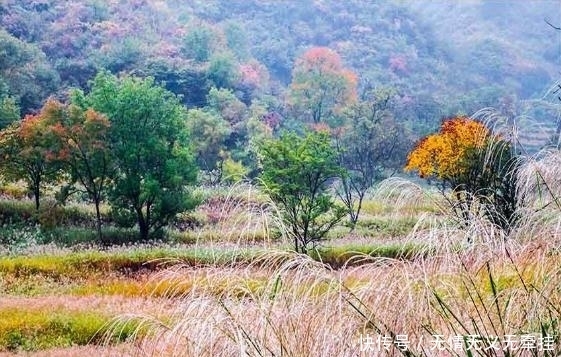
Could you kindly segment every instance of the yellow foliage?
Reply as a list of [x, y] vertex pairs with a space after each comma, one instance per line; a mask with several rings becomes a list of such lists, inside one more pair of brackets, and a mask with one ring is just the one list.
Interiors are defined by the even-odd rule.
[[407, 163], [405, 169], [408, 171], [418, 171], [419, 175], [424, 178], [429, 177], [435, 177], [444, 180], [461, 175], [467, 168], [465, 163], [466, 155], [469, 151], [482, 148], [492, 135], [483, 123], [477, 121], [465, 116], [458, 116], [443, 121], [439, 132], [428, 136], [420, 140], [409, 154], [407, 159]]

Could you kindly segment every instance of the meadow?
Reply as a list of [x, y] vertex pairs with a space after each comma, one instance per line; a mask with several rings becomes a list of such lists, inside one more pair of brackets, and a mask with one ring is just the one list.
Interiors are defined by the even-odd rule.
[[[275, 209], [256, 188], [248, 185], [207, 189], [205, 202], [195, 211], [182, 218], [164, 242], [112, 244], [88, 243], [69, 235], [57, 241], [58, 226], [47, 240], [42, 232], [24, 226], [11, 235], [19, 237], [15, 242], [4, 238], [0, 260], [0, 355], [77, 356], [88, 354], [115, 356], [378, 356], [554, 356], [561, 352], [558, 334], [561, 301], [559, 260], [561, 237], [553, 161], [559, 157], [547, 154], [526, 164], [519, 189], [526, 199], [518, 209], [525, 215], [508, 233], [474, 215], [467, 226], [457, 226], [447, 209], [446, 202], [435, 190], [399, 179], [389, 179], [370, 192], [361, 218], [353, 231], [343, 224], [333, 229], [326, 241], [308, 255], [291, 252], [291, 240], [277, 223]], [[16, 210], [25, 211], [26, 199], [3, 199], [3, 217]], [[65, 217], [87, 215], [91, 207], [76, 204]], [[541, 178], [540, 190], [530, 179], [538, 173]], [[75, 235], [84, 236], [84, 230], [67, 227]]]

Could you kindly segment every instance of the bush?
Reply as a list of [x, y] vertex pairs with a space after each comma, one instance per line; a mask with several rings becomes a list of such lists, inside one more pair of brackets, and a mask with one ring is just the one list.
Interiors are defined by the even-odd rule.
[[0, 225], [7, 225], [20, 223], [24, 223], [28, 224], [35, 223], [35, 207], [31, 201], [22, 201], [4, 200], [0, 200]]
[[28, 196], [29, 191], [24, 182], [19, 181], [17, 182], [8, 182], [0, 186], [0, 194], [9, 198], [18, 199], [23, 199]]
[[23, 226], [19, 225], [4, 226], [0, 227], [0, 245], [5, 246], [5, 250], [10, 253], [16, 254], [36, 245], [43, 244], [48, 240], [46, 234], [41, 230], [39, 226]]

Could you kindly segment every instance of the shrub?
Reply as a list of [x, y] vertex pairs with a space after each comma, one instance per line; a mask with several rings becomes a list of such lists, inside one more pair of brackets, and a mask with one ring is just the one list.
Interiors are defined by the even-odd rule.
[[5, 251], [13, 254], [17, 254], [29, 248], [47, 242], [47, 237], [41, 230], [39, 226], [23, 226], [19, 225], [1, 226], [0, 229], [0, 246], [5, 246]]
[[0, 224], [2, 225], [20, 223], [34, 223], [35, 216], [35, 207], [31, 201], [22, 201], [4, 200], [0, 200]]
[[26, 187], [24, 182], [20, 181], [16, 182], [8, 182], [0, 186], [0, 194], [9, 198], [18, 199], [23, 199], [27, 196], [29, 192], [27, 187]]

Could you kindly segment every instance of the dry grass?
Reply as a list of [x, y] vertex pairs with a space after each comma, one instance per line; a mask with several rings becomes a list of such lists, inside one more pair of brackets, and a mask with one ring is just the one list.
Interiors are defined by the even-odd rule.
[[[484, 356], [552, 356], [561, 354], [558, 325], [561, 318], [561, 270], [559, 266], [561, 239], [560, 207], [556, 204], [559, 175], [552, 172], [539, 172], [558, 160], [559, 153], [544, 155], [527, 162], [521, 172], [519, 191], [523, 198], [519, 208], [524, 214], [518, 225], [505, 232], [486, 221], [484, 217], [474, 215], [468, 226], [459, 228], [447, 218], [446, 206], [440, 200], [438, 213], [422, 216], [424, 223], [416, 225], [400, 242], [420, 244], [430, 248], [430, 254], [418, 254], [407, 260], [361, 256], [363, 264], [343, 266], [336, 270], [306, 256], [284, 252], [271, 252], [249, 265], [199, 271], [184, 266], [161, 274], [161, 282], [190, 285], [189, 289], [174, 290], [174, 285], [167, 285], [169, 299], [175, 302], [172, 318], [162, 321], [155, 317], [130, 314], [121, 317], [121, 321], [140, 318], [151, 333], [139, 338], [133, 354], [151, 356], [335, 356], [380, 355], [441, 356], [479, 355]], [[386, 199], [393, 199], [397, 207], [424, 205], [435, 197], [417, 186], [398, 181], [380, 190]], [[551, 351], [508, 348], [498, 350], [493, 347], [493, 338], [504, 339], [509, 335], [542, 337], [550, 336], [554, 339]], [[360, 341], [365, 334], [396, 340], [399, 335], [406, 335], [411, 344], [407, 352], [399, 351], [394, 344], [389, 350], [362, 351]], [[447, 340], [442, 351], [432, 350], [434, 335], [447, 337], [460, 336], [460, 350]], [[479, 336], [479, 350], [465, 348], [470, 337]]]
[[15, 357], [19, 356], [34, 357], [81, 357], [85, 356], [126, 357], [132, 357], [136, 355], [130, 353], [131, 347], [126, 344], [121, 344], [114, 346], [95, 346], [95, 345], [52, 348], [40, 351], [16, 352], [0, 352], [0, 357]]
[[[539, 333], [561, 316], [552, 306], [559, 306], [561, 295], [557, 290], [561, 276], [557, 262], [559, 257], [551, 253], [550, 246], [540, 241], [525, 245], [511, 243], [500, 245], [479, 244], [466, 251], [453, 254], [446, 253], [411, 261], [400, 261], [389, 259], [372, 259], [369, 264], [335, 271], [305, 256], [278, 252], [270, 254], [253, 267], [201, 272], [186, 268], [170, 272], [176, 280], [181, 277], [192, 282], [193, 276], [203, 274], [204, 278], [182, 295], [173, 312], [173, 318], [164, 322], [144, 317], [154, 333], [140, 342], [144, 353], [151, 356], [237, 356], [243, 354], [254, 356], [268, 355], [281, 356], [360, 356], [360, 334], [382, 335], [407, 334], [411, 341], [427, 341], [423, 348], [416, 348], [416, 353], [431, 356], [428, 340], [433, 333], [447, 336], [475, 334], [500, 336]], [[177, 300], [177, 294], [170, 288], [171, 296]], [[459, 319], [451, 318], [452, 313]]]
[[[220, 218], [208, 225], [216, 229], [216, 236], [196, 239], [198, 244], [213, 247], [207, 253], [201, 251], [181, 264], [155, 274], [136, 275], [138, 282], [125, 275], [95, 275], [95, 279], [86, 279], [64, 291], [75, 296], [2, 299], [0, 304], [21, 307], [62, 306], [70, 312], [74, 306], [86, 305], [121, 316], [113, 324], [113, 336], [130, 320], [138, 326], [135, 342], [116, 346], [54, 349], [41, 352], [43, 356], [80, 356], [86, 354], [107, 356], [333, 356], [407, 355], [393, 346], [389, 351], [361, 351], [361, 336], [384, 337], [395, 340], [398, 335], [408, 335], [410, 356], [465, 356], [468, 352], [450, 347], [441, 352], [431, 349], [433, 335], [456, 336], [480, 335], [484, 337], [535, 334], [557, 334], [561, 317], [561, 270], [558, 263], [561, 252], [561, 208], [555, 203], [559, 193], [558, 152], [547, 152], [528, 160], [521, 171], [519, 192], [522, 198], [519, 209], [524, 218], [507, 233], [489, 223], [483, 216], [474, 215], [467, 226], [458, 227], [449, 217], [446, 202], [433, 192], [404, 180], [393, 179], [379, 186], [365, 212], [401, 224], [403, 219], [418, 219], [407, 234], [375, 241], [392, 252], [378, 258], [363, 248], [373, 243], [371, 238], [354, 236], [340, 242], [329, 242], [329, 265], [306, 256], [275, 249], [280, 242], [267, 240], [275, 223], [273, 210], [264, 200], [240, 199], [239, 194], [215, 202]], [[112, 272], [133, 262], [142, 264], [147, 256], [137, 253], [103, 263], [105, 257], [82, 255], [77, 258], [9, 258], [0, 261], [6, 276], [43, 275], [58, 279], [63, 276], [84, 278], [84, 274], [73, 273], [77, 266], [89, 271]], [[490, 351], [472, 351], [474, 356], [546, 356], [545, 351]], [[234, 238], [240, 231], [251, 231], [256, 226], [266, 238], [252, 241], [249, 236]], [[261, 246], [250, 254], [235, 252], [236, 247]], [[555, 335], [555, 349], [550, 356], [561, 353], [560, 337]], [[191, 264], [192, 259], [204, 264]]]

